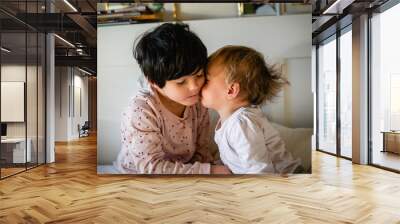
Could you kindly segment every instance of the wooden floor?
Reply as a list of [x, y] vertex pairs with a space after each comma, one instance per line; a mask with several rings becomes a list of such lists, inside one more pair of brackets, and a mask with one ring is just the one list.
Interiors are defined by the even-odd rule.
[[37, 165], [36, 163], [27, 163], [27, 167], [26, 168], [24, 164], [18, 164], [18, 167], [5, 167], [7, 168], [2, 167], [1, 170], [1, 178], [3, 178], [19, 173], [24, 171], [28, 169], [32, 169], [38, 166]]
[[66, 144], [56, 144], [56, 163], [39, 167], [0, 181], [0, 223], [158, 223], [318, 223], [400, 223], [400, 175], [368, 166], [352, 165], [350, 161], [341, 159], [319, 152], [313, 152], [313, 175], [296, 175], [286, 178], [273, 176], [253, 177], [139, 177], [125, 176], [97, 176], [96, 171], [96, 138], [91, 137]]
[[6, 168], [2, 167], [1, 170], [1, 176], [2, 178], [5, 177], [21, 172], [26, 170], [26, 168], [25, 167], [21, 168], [17, 167], [19, 168]]

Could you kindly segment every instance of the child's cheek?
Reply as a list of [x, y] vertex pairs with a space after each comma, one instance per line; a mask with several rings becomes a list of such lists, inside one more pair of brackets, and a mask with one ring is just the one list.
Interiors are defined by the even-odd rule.
[[202, 88], [203, 87], [205, 86], [206, 82], [205, 77], [201, 77], [200, 80]]
[[208, 95], [206, 94], [208, 94], [207, 90], [207, 86], [206, 85], [202, 87], [204, 88], [201, 89], [201, 97], [205, 99], [206, 99]]

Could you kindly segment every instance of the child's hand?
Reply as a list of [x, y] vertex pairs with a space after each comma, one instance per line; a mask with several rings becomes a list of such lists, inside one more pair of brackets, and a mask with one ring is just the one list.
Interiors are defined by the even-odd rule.
[[290, 177], [289, 176], [289, 174], [285, 173], [281, 173], [280, 176], [286, 178]]
[[231, 172], [226, 166], [222, 165], [212, 165], [211, 168], [211, 174], [232, 174]]
[[220, 159], [213, 161], [212, 165], [223, 165], [223, 163], [221, 159]]

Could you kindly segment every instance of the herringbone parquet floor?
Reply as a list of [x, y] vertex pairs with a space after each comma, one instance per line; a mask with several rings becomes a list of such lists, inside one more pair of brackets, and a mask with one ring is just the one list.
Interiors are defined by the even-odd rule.
[[164, 223], [294, 223], [368, 223], [375, 224], [400, 223], [400, 175], [368, 166], [353, 165], [351, 162], [318, 152], [313, 152], [313, 175], [295, 175], [288, 178], [272, 176], [210, 177], [146, 177], [124, 176], [97, 176], [96, 171], [96, 140], [94, 136], [73, 142], [56, 145], [56, 163], [40, 167], [0, 181], [0, 223]]

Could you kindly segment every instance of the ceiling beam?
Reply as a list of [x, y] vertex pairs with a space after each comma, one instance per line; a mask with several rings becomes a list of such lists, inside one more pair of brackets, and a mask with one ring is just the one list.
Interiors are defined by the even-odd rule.
[[95, 28], [88, 22], [86, 18], [85, 18], [81, 15], [78, 12], [77, 14], [73, 13], [74, 14], [70, 13], [72, 14], [67, 14], [67, 16], [83, 29], [91, 38], [96, 38], [97, 34], [96, 28]]
[[58, 66], [66, 66], [87, 67], [96, 72], [97, 62], [96, 58], [89, 56], [55, 56], [55, 65]]

